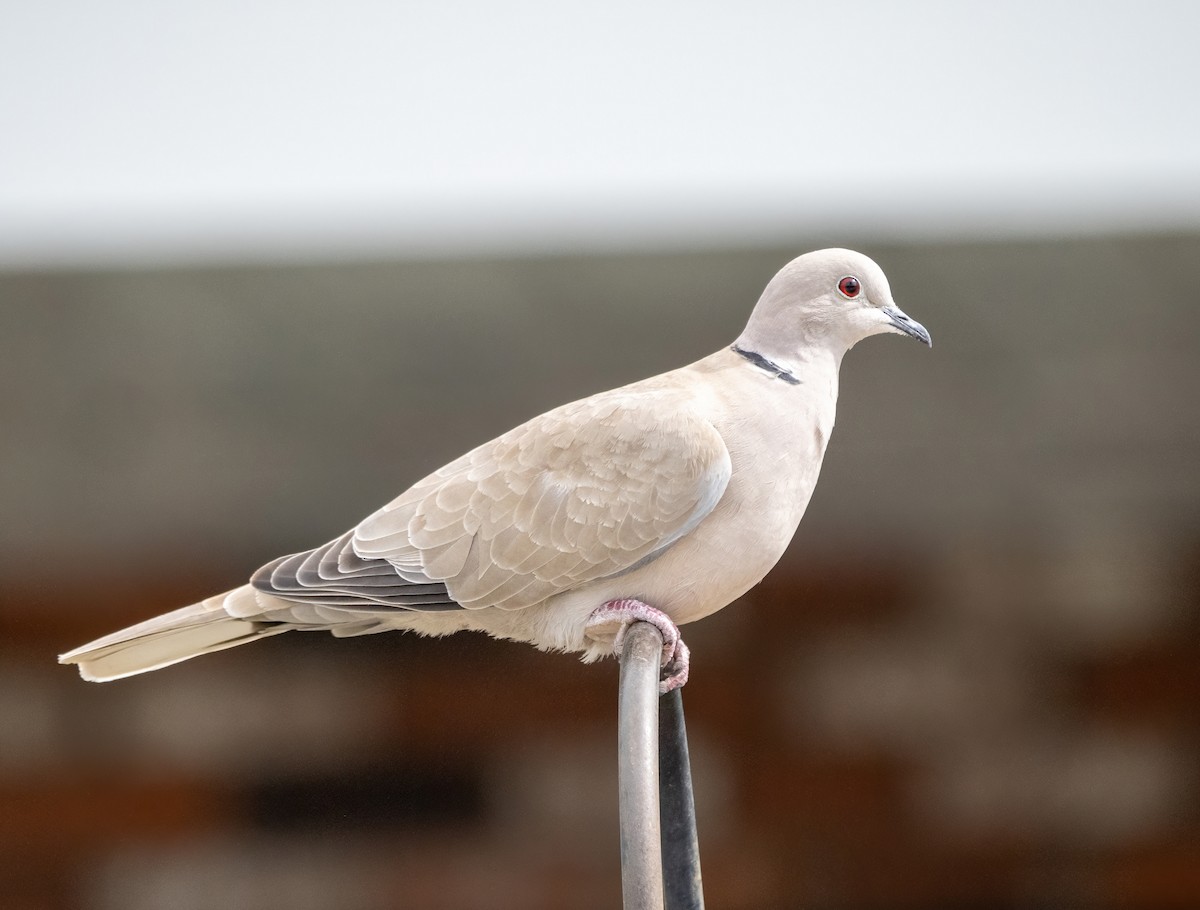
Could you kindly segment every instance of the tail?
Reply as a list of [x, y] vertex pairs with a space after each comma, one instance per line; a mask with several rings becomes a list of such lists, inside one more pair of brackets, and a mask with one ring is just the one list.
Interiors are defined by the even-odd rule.
[[285, 631], [289, 628], [287, 624], [236, 618], [226, 610], [226, 604], [241, 604], [254, 601], [255, 591], [248, 585], [162, 615], [108, 635], [62, 655], [57, 659], [64, 664], [77, 664], [83, 679], [96, 682], [114, 680], [161, 668], [199, 655], [222, 650]]

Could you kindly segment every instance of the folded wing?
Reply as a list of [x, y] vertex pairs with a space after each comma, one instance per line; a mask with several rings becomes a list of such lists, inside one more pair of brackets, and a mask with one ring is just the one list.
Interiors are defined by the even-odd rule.
[[483, 608], [520, 609], [596, 580], [626, 572], [657, 557], [696, 526], [716, 506], [732, 474], [729, 454], [719, 434], [683, 393], [671, 389], [621, 390], [592, 397], [551, 411], [478, 448], [421, 481], [347, 534], [324, 546], [275, 561], [254, 575], [254, 587], [309, 610], [298, 610], [312, 621], [331, 620], [339, 613]]

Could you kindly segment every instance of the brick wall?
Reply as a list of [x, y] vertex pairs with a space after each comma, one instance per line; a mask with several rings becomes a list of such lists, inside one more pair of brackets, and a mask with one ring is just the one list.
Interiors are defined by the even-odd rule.
[[[60, 276], [0, 276], [7, 301], [0, 341], [5, 421], [0, 619], [0, 906], [17, 910], [144, 910], [204, 908], [581, 908], [618, 906], [614, 667], [468, 635], [437, 641], [393, 634], [345, 641], [297, 633], [105, 686], [87, 685], [51, 657], [95, 635], [236, 584], [263, 559], [331, 536], [420, 470], [553, 401], [683, 361], [685, 344], [708, 347], [749, 308], [743, 283], [761, 287], [779, 250], [693, 257]], [[1196, 409], [1195, 238], [1129, 238], [1056, 244], [890, 248], [878, 252], [905, 307], [935, 333], [933, 354], [873, 340], [846, 360], [839, 427], [813, 507], [781, 567], [738, 604], [685, 630], [696, 664], [686, 692], [708, 904], [715, 908], [1200, 907], [1200, 410]], [[389, 360], [383, 331], [399, 317], [419, 327], [415, 360]], [[478, 334], [513, 339], [447, 373], [445, 351]], [[666, 353], [651, 345], [684, 305], [698, 309], [694, 335]], [[1178, 294], [1141, 301], [1132, 338], [1125, 309], [1148, 275], [1167, 276]], [[395, 421], [363, 421], [364, 389], [419, 389], [387, 404]], [[432, 303], [419, 312], [379, 306], [389, 282]], [[608, 324], [641, 320], [651, 325], [622, 348]], [[309, 338], [345, 324], [332, 360]], [[674, 302], [660, 305], [636, 295], [655, 286]], [[470, 319], [435, 311], [462, 300]], [[548, 321], [555, 341], [528, 333]], [[321, 309], [341, 290], [338, 313]]]

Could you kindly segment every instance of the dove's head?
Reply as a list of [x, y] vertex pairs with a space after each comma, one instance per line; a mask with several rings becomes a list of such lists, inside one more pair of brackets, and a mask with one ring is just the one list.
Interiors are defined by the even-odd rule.
[[831, 352], [838, 357], [860, 340], [871, 335], [890, 332], [908, 335], [931, 346], [931, 339], [926, 329], [903, 313], [894, 302], [886, 276], [877, 264], [863, 254], [843, 249], [828, 249], [805, 254], [789, 262], [767, 285], [737, 346], [785, 363], [803, 359], [806, 352], [818, 349]]

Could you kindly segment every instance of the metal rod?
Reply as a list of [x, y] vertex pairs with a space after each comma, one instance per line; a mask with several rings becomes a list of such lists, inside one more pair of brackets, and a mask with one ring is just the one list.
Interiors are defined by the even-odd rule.
[[664, 869], [665, 910], [703, 910], [704, 905], [698, 840], [687, 737], [681, 689], [674, 689], [660, 700], [659, 735], [660, 810], [662, 834], [662, 861]]
[[663, 910], [663, 875], [659, 805], [658, 710], [662, 637], [660, 631], [649, 623], [635, 622], [626, 630], [622, 649], [619, 689], [618, 724], [619, 792], [623, 905], [626, 910]]

